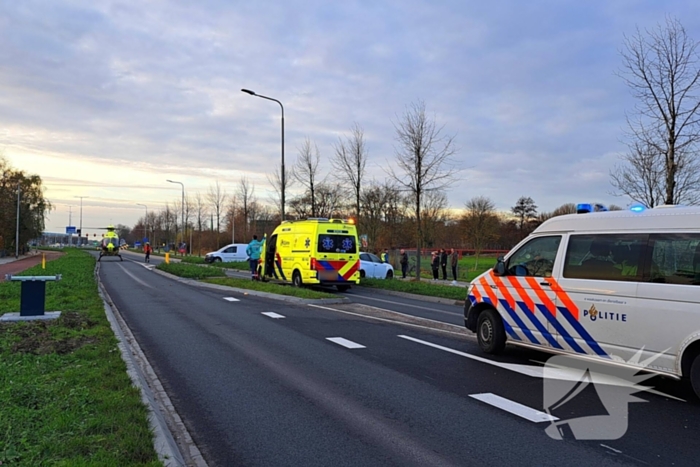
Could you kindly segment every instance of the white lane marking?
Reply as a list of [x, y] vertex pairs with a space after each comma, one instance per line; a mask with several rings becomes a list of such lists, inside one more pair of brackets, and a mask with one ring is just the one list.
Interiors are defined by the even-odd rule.
[[622, 454], [622, 451], [618, 450], [604, 444], [600, 444], [600, 446], [610, 450], [616, 453], [621, 454]]
[[[475, 340], [475, 337], [463, 333], [441, 329], [433, 328], [426, 326], [383, 318], [357, 313], [337, 309], [319, 305], [309, 304], [308, 306], [336, 312], [353, 316], [395, 324], [423, 329], [432, 331], [458, 335], [465, 338]], [[412, 315], [408, 315], [388, 310], [384, 310], [380, 308], [376, 308], [381, 310], [423, 320], [431, 321], [448, 326], [452, 326], [456, 328], [463, 329], [462, 327], [450, 324], [418, 317]]]
[[276, 319], [285, 318], [285, 316], [272, 312], [263, 312], [260, 314], [262, 314], [271, 318]]
[[334, 337], [332, 338], [326, 338], [326, 339], [339, 345], [343, 346], [347, 348], [352, 349], [366, 348], [366, 347], [362, 345], [349, 340], [345, 339], [341, 337]]
[[[548, 367], [545, 372], [545, 367], [528, 365], [504, 363], [494, 361], [456, 350], [404, 335], [399, 335], [398, 337], [451, 353], [521, 374], [542, 379], [546, 378], [557, 380], [579, 382], [581, 379], [581, 369], [563, 367]], [[596, 371], [590, 373], [592, 383], [623, 387], [631, 387], [633, 383], [623, 378], [605, 374]], [[640, 386], [640, 390], [654, 394], [684, 402], [685, 400], [655, 390], [650, 388]]]
[[535, 423], [558, 421], [558, 418], [549, 414], [540, 411], [491, 393], [483, 393], [481, 394], [472, 394], [470, 397], [518, 416]]
[[128, 271], [126, 269], [122, 264], [118, 264], [121, 269], [129, 276], [136, 281], [144, 286], [149, 288], [153, 288], [153, 287], [140, 279]]
[[239, 299], [232, 297], [223, 297], [224, 300], [231, 302], [236, 302], [240, 301]]
[[424, 345], [438, 349], [484, 363], [505, 369], [528, 376], [542, 378], [544, 377], [544, 368], [542, 367], [516, 364], [511, 364], [498, 362], [464, 352], [449, 348], [411, 337], [403, 335], [399, 335], [398, 337]]
[[392, 301], [388, 300], [375, 298], [373, 297], [369, 297], [362, 295], [353, 295], [350, 297], [355, 297], [382, 302], [392, 304], [408, 307], [419, 309], [447, 314], [452, 316], [459, 315], [461, 312], [451, 312], [443, 310], [421, 306]]

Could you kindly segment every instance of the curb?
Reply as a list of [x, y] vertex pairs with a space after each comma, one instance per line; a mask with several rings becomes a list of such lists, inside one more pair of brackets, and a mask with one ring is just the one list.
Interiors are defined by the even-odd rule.
[[[368, 287], [363, 287], [360, 285], [355, 287], [361, 288], [364, 290], [369, 290], [374, 291], [380, 294], [390, 295], [417, 300], [450, 305], [460, 306], [464, 306], [464, 300], [455, 300], [444, 298], [417, 294], [413, 294], [405, 292], [395, 291], [378, 288]], [[465, 300], [466, 298], [466, 288], [465, 290]]]
[[258, 297], [291, 303], [302, 304], [317, 304], [321, 305], [332, 304], [342, 304], [351, 302], [348, 298], [344, 297], [340, 298], [318, 299], [307, 299], [264, 292], [249, 289], [245, 289], [207, 283], [196, 280], [182, 278], [155, 268], [151, 270], [163, 276], [191, 286], [213, 289], [223, 291], [231, 291]]
[[[159, 459], [165, 467], [184, 467], [190, 465], [201, 467], [206, 467], [207, 464], [176, 411], [162, 385], [134, 337], [107, 292], [99, 277], [99, 270], [100, 264], [96, 263], [94, 274], [98, 284], [98, 291], [103, 302], [105, 313], [117, 340], [121, 355], [133, 385], [139, 389], [143, 404], [147, 407], [149, 425], [153, 434], [153, 445]], [[186, 462], [164, 416], [169, 417], [171, 423], [177, 428], [178, 434], [188, 451], [190, 462]]]

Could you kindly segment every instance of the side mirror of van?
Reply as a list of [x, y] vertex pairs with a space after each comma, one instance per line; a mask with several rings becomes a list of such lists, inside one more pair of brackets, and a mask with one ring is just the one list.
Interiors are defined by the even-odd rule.
[[503, 256], [499, 256], [497, 260], [497, 262], [493, 269], [495, 275], [498, 276], [505, 276], [506, 274], [506, 267], [505, 263], [504, 258]]

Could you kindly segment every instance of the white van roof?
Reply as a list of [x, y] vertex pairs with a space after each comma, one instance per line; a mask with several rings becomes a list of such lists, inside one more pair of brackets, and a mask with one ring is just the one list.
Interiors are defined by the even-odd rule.
[[533, 232], [537, 234], [553, 232], [590, 232], [613, 231], [639, 231], [644, 232], [648, 231], [687, 230], [700, 231], [700, 207], [661, 206], [653, 209], [646, 209], [640, 212], [628, 210], [605, 212], [597, 212], [582, 214], [573, 214], [554, 217], [546, 221]]

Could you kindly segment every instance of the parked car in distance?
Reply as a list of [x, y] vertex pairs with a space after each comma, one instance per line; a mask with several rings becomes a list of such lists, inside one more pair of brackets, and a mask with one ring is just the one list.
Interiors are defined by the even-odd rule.
[[223, 262], [246, 261], [248, 257], [246, 253], [247, 244], [229, 244], [216, 251], [207, 253], [205, 256], [205, 262], [209, 263], [218, 262]]
[[364, 278], [391, 279], [394, 277], [394, 270], [391, 264], [385, 263], [377, 256], [373, 254], [364, 252], [360, 252], [360, 278]]

